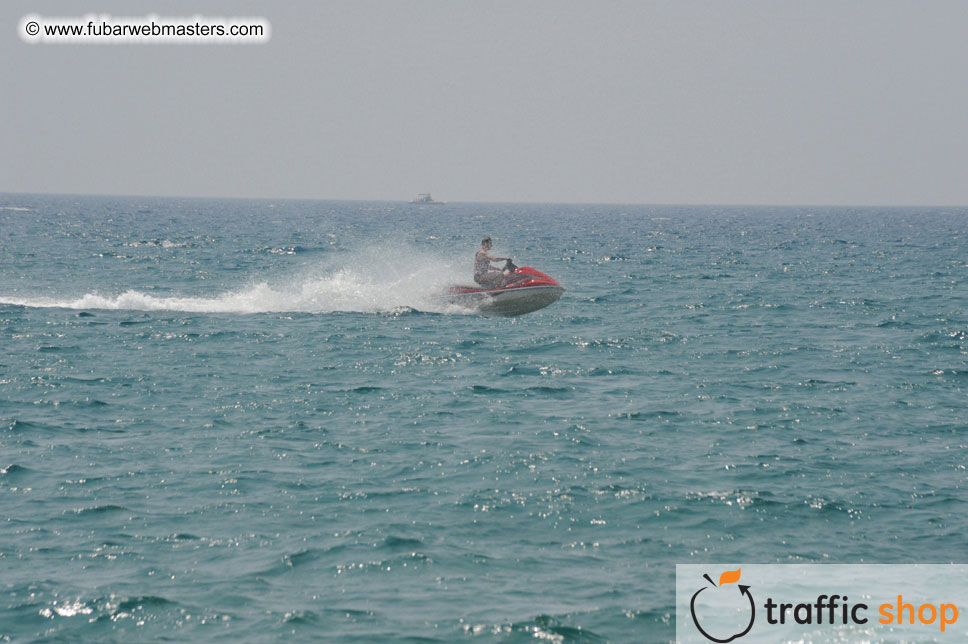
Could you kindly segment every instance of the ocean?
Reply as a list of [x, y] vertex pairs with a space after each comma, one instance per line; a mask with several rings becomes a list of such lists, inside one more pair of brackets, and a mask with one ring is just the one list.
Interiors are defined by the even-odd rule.
[[[0, 642], [671, 642], [675, 636], [675, 564], [739, 561], [766, 563], [937, 563], [966, 561], [966, 388], [968, 384], [968, 208], [740, 207], [409, 203], [20, 195], [0, 194]], [[494, 253], [551, 274], [568, 290], [547, 309], [516, 318], [483, 317], [442, 303], [433, 296], [450, 282], [469, 281], [474, 253], [485, 233], [494, 238]]]

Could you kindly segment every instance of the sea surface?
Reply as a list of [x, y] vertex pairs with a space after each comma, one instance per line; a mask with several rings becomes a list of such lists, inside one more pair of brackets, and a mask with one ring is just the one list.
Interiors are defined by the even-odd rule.
[[[968, 561], [966, 479], [968, 448], [968, 208], [721, 207], [458, 204], [12, 195], [0, 195], [0, 642], [669, 642], [675, 638], [675, 564], [740, 561], [764, 563], [939, 563]], [[494, 237], [494, 252], [559, 278], [568, 292], [548, 308], [519, 318], [491, 318], [443, 305], [432, 296], [448, 283], [469, 280], [473, 255], [485, 233]]]

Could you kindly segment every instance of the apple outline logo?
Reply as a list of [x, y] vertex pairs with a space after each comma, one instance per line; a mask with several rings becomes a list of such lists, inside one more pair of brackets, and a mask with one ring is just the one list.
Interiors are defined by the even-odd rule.
[[[726, 644], [736, 639], [744, 636], [751, 630], [755, 620], [755, 602], [749, 590], [751, 586], [745, 585], [738, 585], [739, 592], [747, 596], [750, 604], [750, 620], [745, 630], [726, 639], [720, 639], [713, 636], [708, 633], [700, 626], [699, 621], [696, 615], [695, 604], [697, 597], [710, 586], [704, 586], [694, 593], [690, 602], [690, 611], [694, 625], [704, 637], [713, 642], [720, 644]], [[720, 584], [718, 587], [706, 573], [703, 576], [713, 588], [721, 587], [725, 583], [732, 583], [739, 580], [741, 569], [734, 571], [728, 571], [723, 573], [720, 577]]]

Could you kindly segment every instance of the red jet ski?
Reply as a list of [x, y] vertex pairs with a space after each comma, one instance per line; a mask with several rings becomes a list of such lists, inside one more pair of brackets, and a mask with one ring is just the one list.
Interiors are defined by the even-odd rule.
[[497, 288], [484, 288], [479, 285], [470, 286], [456, 285], [449, 287], [442, 295], [442, 299], [449, 303], [490, 315], [507, 316], [517, 316], [541, 309], [557, 301], [565, 290], [555, 279], [530, 267], [517, 267], [508, 259], [505, 266], [504, 286]]

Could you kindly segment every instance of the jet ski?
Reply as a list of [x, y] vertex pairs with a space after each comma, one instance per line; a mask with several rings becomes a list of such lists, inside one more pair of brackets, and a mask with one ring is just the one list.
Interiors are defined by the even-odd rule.
[[486, 288], [479, 286], [455, 285], [448, 288], [440, 297], [445, 302], [490, 315], [505, 316], [517, 316], [541, 309], [557, 301], [565, 290], [555, 279], [530, 267], [516, 267], [509, 258], [505, 265], [504, 285], [498, 288]]

